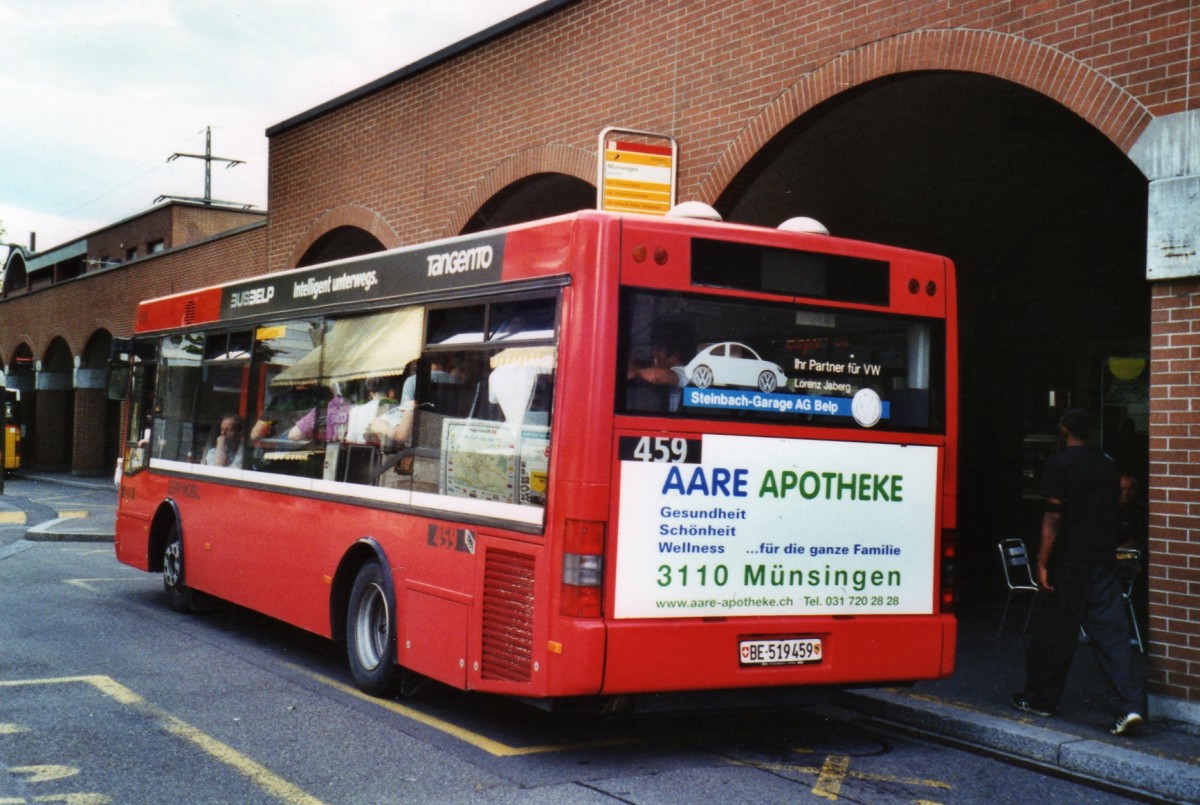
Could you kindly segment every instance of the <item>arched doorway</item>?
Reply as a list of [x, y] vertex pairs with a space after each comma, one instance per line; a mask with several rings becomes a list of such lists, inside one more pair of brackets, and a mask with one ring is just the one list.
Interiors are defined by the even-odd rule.
[[41, 469], [58, 471], [68, 469], [72, 452], [73, 436], [73, 360], [67, 343], [61, 338], [55, 338], [48, 347], [36, 374], [36, 421], [40, 424], [35, 433], [36, 466]]
[[15, 348], [11, 359], [5, 368], [5, 387], [19, 392], [21, 404], [18, 409], [19, 422], [22, 442], [22, 466], [29, 466], [36, 457], [34, 440], [36, 415], [34, 403], [35, 378], [33, 354], [29, 344], [22, 342]]
[[1120, 150], [1079, 117], [1051, 99], [1005, 80], [964, 72], [905, 73], [866, 84], [817, 106], [782, 131], [736, 177], [716, 204], [728, 220], [774, 225], [792, 215], [816, 216], [836, 235], [881, 241], [944, 254], [955, 261], [959, 274], [963, 454], [960, 481], [960, 591], [965, 599], [994, 592], [999, 581], [994, 545], [1006, 535], [1035, 540], [1041, 505], [1035, 493], [1040, 460], [1053, 448], [1057, 414], [1068, 405], [1083, 405], [1103, 415], [1100, 439], [1141, 478], [1147, 477], [1148, 388], [1145, 371], [1123, 380], [1111, 371], [1109, 358], [1145, 358], [1149, 347], [1149, 287], [1145, 280], [1146, 179]]
[[105, 473], [113, 467], [119, 453], [119, 436], [121, 432], [120, 402], [108, 399], [107, 390], [108, 365], [111, 352], [112, 336], [105, 330], [97, 330], [89, 339], [79, 360], [74, 379], [73, 422], [71, 468], [73, 473], [79, 475], [97, 475]]
[[346, 225], [337, 227], [322, 235], [307, 249], [296, 267], [301, 267], [382, 251], [386, 247], [374, 235], [360, 228]]
[[594, 186], [573, 176], [559, 173], [538, 173], [514, 182], [490, 198], [471, 218], [464, 227], [461, 234], [465, 234], [595, 207], [596, 201], [596, 191]]

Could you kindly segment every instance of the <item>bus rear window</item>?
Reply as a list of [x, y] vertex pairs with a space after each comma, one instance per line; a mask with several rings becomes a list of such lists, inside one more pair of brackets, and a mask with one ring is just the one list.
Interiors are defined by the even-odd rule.
[[627, 289], [622, 297], [621, 364], [626, 370], [618, 385], [617, 411], [624, 413], [910, 431], [937, 431], [944, 424], [945, 340], [943, 322], [881, 313], [838, 310], [725, 298]]

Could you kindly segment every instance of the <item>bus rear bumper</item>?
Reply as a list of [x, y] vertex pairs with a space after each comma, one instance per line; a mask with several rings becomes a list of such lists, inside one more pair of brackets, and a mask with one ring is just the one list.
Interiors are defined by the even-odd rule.
[[[609, 622], [603, 693], [607, 695], [693, 690], [805, 686], [824, 687], [908, 682], [946, 677], [953, 671], [957, 624], [951, 615], [877, 616], [788, 619], [743, 619], [680, 621]], [[821, 639], [821, 660], [799, 664], [747, 665], [742, 663], [741, 641], [795, 637]]]

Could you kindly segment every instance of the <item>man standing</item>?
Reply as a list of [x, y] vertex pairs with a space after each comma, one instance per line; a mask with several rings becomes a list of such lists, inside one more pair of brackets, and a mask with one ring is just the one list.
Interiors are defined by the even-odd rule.
[[1119, 473], [1115, 462], [1098, 449], [1088, 445], [1089, 421], [1085, 411], [1071, 408], [1060, 419], [1060, 437], [1065, 439], [1065, 448], [1049, 458], [1044, 466], [1040, 491], [1046, 502], [1036, 569], [1036, 579], [1043, 592], [1026, 660], [1027, 679], [1024, 691], [1012, 695], [1012, 705], [1019, 710], [1045, 716], [1054, 714], [1063, 694], [1081, 625], [1089, 636], [1108, 686], [1115, 720], [1110, 732], [1128, 736], [1143, 726], [1145, 688], [1135, 672], [1129, 625], [1121, 596], [1116, 557], [1119, 534]]

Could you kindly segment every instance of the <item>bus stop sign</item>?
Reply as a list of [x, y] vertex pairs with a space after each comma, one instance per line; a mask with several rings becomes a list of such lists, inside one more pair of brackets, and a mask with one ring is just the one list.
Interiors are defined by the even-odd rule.
[[614, 212], [631, 212], [660, 215], [665, 215], [675, 203], [677, 144], [673, 137], [665, 135], [608, 127], [601, 132], [598, 151], [599, 155], [598, 210]]

